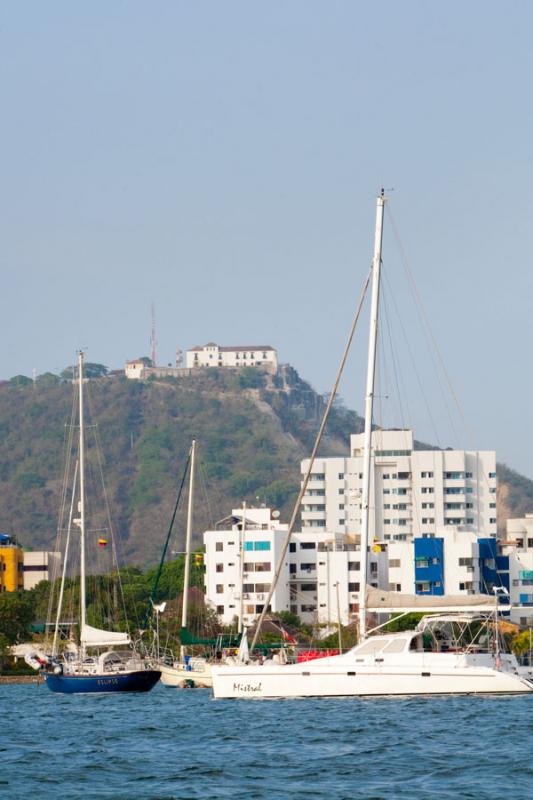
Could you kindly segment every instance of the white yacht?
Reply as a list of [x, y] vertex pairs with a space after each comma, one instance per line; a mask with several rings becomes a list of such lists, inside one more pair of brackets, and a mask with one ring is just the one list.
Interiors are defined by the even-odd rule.
[[[213, 690], [215, 698], [268, 698], [326, 696], [492, 694], [519, 694], [533, 692], [533, 682], [520, 672], [514, 655], [501, 653], [498, 620], [498, 597], [465, 595], [460, 597], [408, 596], [393, 592], [383, 592], [368, 586], [369, 510], [371, 463], [371, 443], [379, 304], [383, 218], [386, 199], [383, 190], [377, 200], [374, 254], [372, 265], [372, 293], [366, 386], [361, 531], [361, 564], [359, 608], [359, 644], [346, 653], [300, 664], [254, 663], [212, 667]], [[416, 630], [368, 636], [367, 611], [376, 615], [428, 611], [438, 612], [438, 616], [423, 618]], [[320, 438], [319, 432], [280, 558], [274, 582], [264, 606], [268, 608], [292, 532], [298, 505], [305, 491]], [[257, 628], [265, 615], [263, 610]]]

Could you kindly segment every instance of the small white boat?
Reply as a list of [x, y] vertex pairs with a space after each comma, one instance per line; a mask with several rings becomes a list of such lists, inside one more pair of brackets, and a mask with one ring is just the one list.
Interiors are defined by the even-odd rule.
[[157, 665], [161, 672], [161, 681], [165, 686], [186, 688], [186, 687], [207, 688], [212, 687], [211, 664], [207, 659], [190, 657], [185, 656], [184, 661], [176, 661], [171, 666], [161, 662]]

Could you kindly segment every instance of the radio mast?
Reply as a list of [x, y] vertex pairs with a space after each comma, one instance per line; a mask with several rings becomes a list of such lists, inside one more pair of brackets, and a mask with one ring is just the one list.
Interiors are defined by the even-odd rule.
[[154, 368], [157, 364], [157, 358], [156, 347], [157, 345], [156, 336], [155, 305], [152, 301], [151, 308], [151, 336], [150, 341], [151, 355], [152, 365]]

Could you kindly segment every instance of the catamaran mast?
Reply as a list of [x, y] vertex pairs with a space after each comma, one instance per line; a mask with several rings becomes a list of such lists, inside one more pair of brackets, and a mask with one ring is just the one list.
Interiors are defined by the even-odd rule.
[[80, 639], [83, 651], [83, 646], [86, 622], [86, 575], [85, 552], [85, 469], [84, 464], [85, 460], [84, 445], [84, 418], [83, 395], [83, 368], [84, 356], [83, 351], [80, 351], [78, 356], [79, 386], [79, 444], [80, 498], [79, 508], [80, 516], [80, 633]]
[[[188, 503], [186, 541], [185, 559], [184, 580], [182, 609], [182, 629], [187, 627], [188, 605], [189, 584], [190, 574], [190, 564], [192, 533], [193, 500], [194, 486], [195, 460], [195, 453], [196, 441], [193, 439], [190, 454], [190, 473]], [[183, 644], [180, 649], [181, 660], [183, 660], [185, 655], [185, 649]]]
[[384, 207], [386, 201], [383, 188], [377, 200], [374, 253], [372, 267], [372, 289], [370, 323], [365, 404], [364, 454], [363, 461], [362, 512], [361, 525], [361, 541], [359, 609], [359, 634], [361, 639], [365, 639], [366, 631], [366, 591], [368, 564], [369, 522], [370, 489], [371, 477], [371, 442], [373, 409], [378, 321], [382, 242]]
[[242, 507], [242, 520], [240, 542], [240, 562], [239, 566], [240, 572], [240, 597], [239, 612], [238, 633], [242, 635], [243, 629], [244, 599], [243, 594], [244, 568], [245, 546], [246, 522], [246, 502], [243, 502]]

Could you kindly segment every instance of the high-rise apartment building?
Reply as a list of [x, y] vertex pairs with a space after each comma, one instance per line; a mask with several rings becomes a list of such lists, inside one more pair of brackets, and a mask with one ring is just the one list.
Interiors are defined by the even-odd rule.
[[[372, 433], [372, 466], [370, 488], [369, 541], [406, 541], [416, 538], [433, 538], [442, 530], [473, 533], [485, 537], [495, 537], [497, 531], [496, 508], [496, 457], [494, 451], [415, 450], [412, 430], [383, 430]], [[307, 491], [302, 503], [302, 532], [324, 531], [358, 537], [360, 533], [363, 473], [363, 434], [351, 435], [349, 457], [316, 458]], [[304, 476], [308, 468], [308, 459], [300, 465]]]

